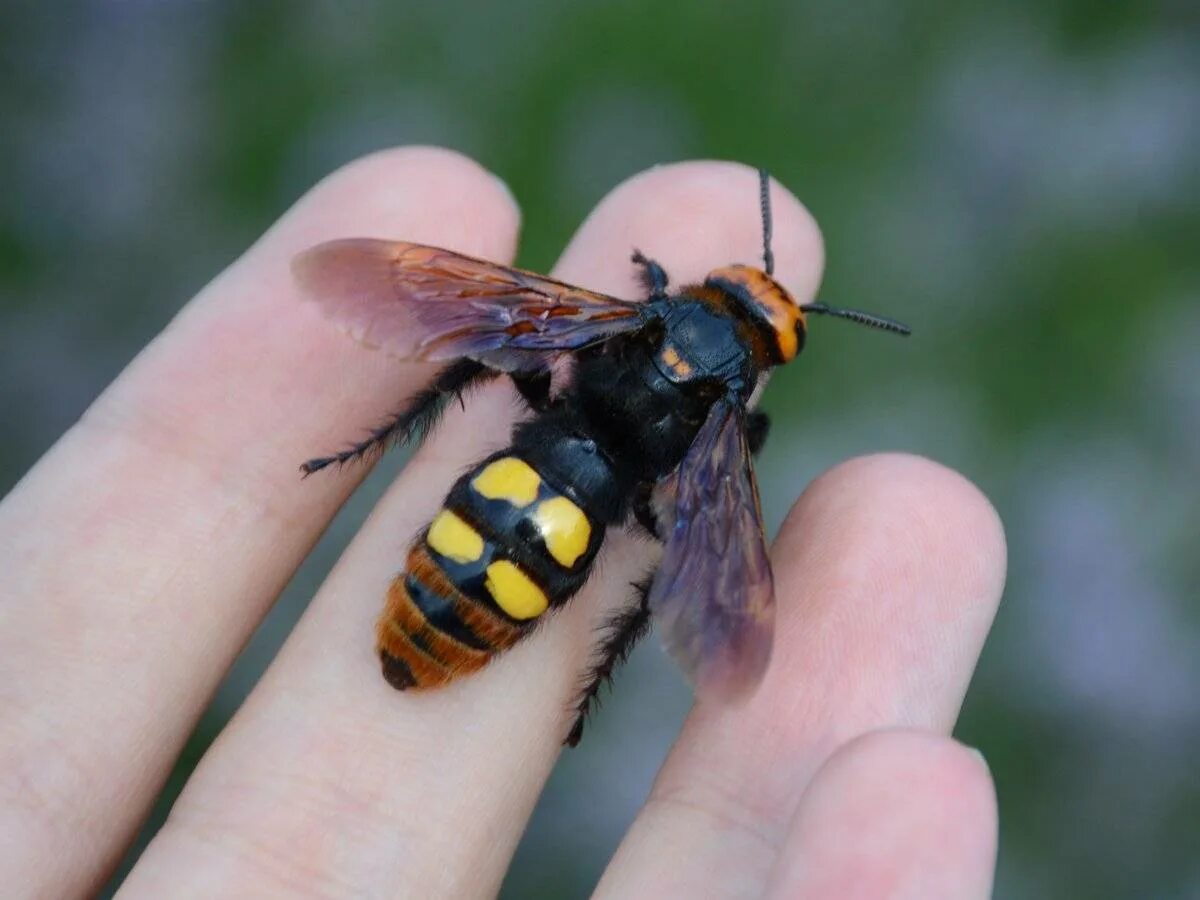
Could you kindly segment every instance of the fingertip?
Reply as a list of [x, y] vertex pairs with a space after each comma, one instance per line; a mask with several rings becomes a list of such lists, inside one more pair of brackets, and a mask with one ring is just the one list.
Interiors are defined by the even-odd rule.
[[[762, 222], [760, 212], [758, 170], [744, 164], [722, 161], [687, 161], [656, 166], [632, 176], [612, 190], [585, 221], [561, 258], [559, 271], [594, 288], [625, 296], [637, 295], [638, 287], [626, 259], [635, 247], [664, 265], [676, 286], [702, 278], [712, 268], [734, 262], [762, 265]], [[824, 266], [823, 238], [813, 216], [794, 195], [773, 179], [771, 192], [776, 275], [802, 303], [815, 294]]]
[[[835, 466], [813, 482], [787, 515], [776, 545], [778, 555], [785, 560], [795, 559], [819, 520], [822, 530], [835, 528], [843, 541], [821, 541], [826, 555], [853, 554], [860, 570], [885, 582], [907, 574], [925, 581], [935, 577], [951, 596], [976, 599], [983, 603], [997, 604], [1004, 585], [1007, 559], [1004, 529], [996, 509], [980, 489], [960, 473], [924, 457], [901, 453], [882, 453], [856, 458]], [[870, 565], [864, 568], [863, 553], [869, 556]]]

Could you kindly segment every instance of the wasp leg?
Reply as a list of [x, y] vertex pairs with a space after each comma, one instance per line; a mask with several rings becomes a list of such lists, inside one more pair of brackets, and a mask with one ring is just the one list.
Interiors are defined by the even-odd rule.
[[746, 433], [748, 446], [753, 456], [757, 456], [764, 446], [770, 430], [770, 420], [768, 415], [764, 412], [756, 410], [748, 414], [746, 421]]
[[658, 522], [652, 506], [653, 492], [655, 486], [653, 482], [644, 482], [635, 488], [632, 501], [633, 520], [645, 530], [651, 538], [662, 541], [662, 537], [658, 532]]
[[300, 467], [305, 477], [332, 465], [341, 466], [348, 462], [358, 461], [375, 452], [382, 453], [389, 444], [401, 444], [414, 438], [423, 439], [434, 426], [450, 401], [455, 398], [460, 399], [467, 389], [482, 381], [495, 377], [498, 373], [472, 360], [461, 360], [442, 370], [432, 384], [415, 395], [406, 408], [386, 422], [372, 430], [367, 438], [336, 454], [310, 459]]
[[519, 372], [511, 374], [512, 381], [524, 399], [535, 412], [543, 412], [550, 406], [551, 373], [548, 368], [534, 370], [530, 372]]
[[650, 294], [649, 300], [660, 300], [666, 297], [666, 290], [669, 280], [667, 273], [659, 263], [646, 257], [640, 251], [635, 250], [632, 255], [632, 262], [640, 267], [639, 278]]
[[574, 707], [576, 718], [564, 742], [565, 746], [576, 747], [580, 741], [586, 719], [599, 704], [599, 693], [604, 684], [610, 681], [617, 666], [626, 661], [637, 642], [650, 631], [650, 612], [648, 606], [648, 598], [653, 576], [633, 585], [636, 592], [636, 602], [616, 613], [605, 626], [603, 638], [594, 657], [594, 663], [583, 684], [583, 688]]

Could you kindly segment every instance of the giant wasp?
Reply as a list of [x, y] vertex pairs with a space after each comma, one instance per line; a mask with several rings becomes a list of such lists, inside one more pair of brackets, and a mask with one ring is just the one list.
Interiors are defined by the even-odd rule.
[[[767, 435], [767, 416], [748, 407], [757, 384], [774, 367], [792, 361], [804, 346], [810, 314], [830, 315], [905, 335], [910, 329], [894, 320], [819, 303], [798, 304], [773, 275], [769, 178], [760, 172], [763, 268], [734, 264], [715, 269], [701, 282], [670, 291], [664, 267], [636, 251], [632, 259], [649, 294], [643, 303], [618, 299], [536, 274], [428, 246], [368, 239], [335, 240], [298, 255], [293, 268], [307, 296], [359, 340], [401, 357], [447, 362], [436, 379], [393, 419], [344, 452], [311, 460], [301, 468], [308, 474], [426, 432], [449, 401], [476, 383], [504, 374], [511, 378], [535, 415], [515, 426], [510, 446], [482, 460], [454, 483], [441, 510], [410, 547], [404, 571], [392, 581], [376, 634], [385, 679], [400, 690], [434, 688], [479, 669], [525, 636], [546, 613], [566, 603], [584, 585], [608, 528], [636, 519], [666, 544], [658, 571], [614, 622], [579, 701], [578, 718], [566, 741], [573, 746], [602, 679], [655, 618], [669, 650], [702, 694], [737, 695], [756, 685], [769, 660], [774, 619], [773, 584], [752, 461]], [[568, 353], [573, 359], [573, 375], [565, 388], [551, 392], [551, 369]]]

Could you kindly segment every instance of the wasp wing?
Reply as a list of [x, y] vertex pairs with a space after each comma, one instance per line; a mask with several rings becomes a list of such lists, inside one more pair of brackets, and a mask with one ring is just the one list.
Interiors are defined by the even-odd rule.
[[654, 494], [655, 512], [667, 545], [649, 596], [650, 607], [662, 632], [664, 644], [703, 696], [736, 697], [757, 685], [769, 662], [774, 625], [773, 581], [762, 521], [758, 493], [744, 427], [745, 410], [739, 405], [720, 400], [715, 404], [676, 473], [661, 482]]
[[496, 369], [515, 371], [540, 367], [549, 353], [573, 350], [644, 326], [642, 305], [596, 293], [530, 272], [494, 264], [447, 250], [415, 244], [371, 239], [346, 239], [321, 244], [297, 255], [292, 267], [302, 289], [330, 317], [360, 341], [405, 358], [436, 360], [469, 357]]

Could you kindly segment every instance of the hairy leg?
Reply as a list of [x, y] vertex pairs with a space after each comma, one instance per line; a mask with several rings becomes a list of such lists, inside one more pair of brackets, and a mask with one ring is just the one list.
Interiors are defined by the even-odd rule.
[[535, 412], [541, 412], [548, 408], [550, 402], [551, 372], [549, 368], [545, 368], [529, 372], [512, 373], [511, 377], [517, 389], [523, 398]]
[[461, 397], [466, 390], [483, 381], [496, 377], [498, 373], [472, 360], [462, 360], [452, 364], [441, 371], [433, 383], [416, 394], [405, 409], [386, 422], [372, 430], [367, 438], [333, 455], [311, 459], [301, 465], [301, 470], [306, 477], [331, 465], [339, 466], [361, 460], [373, 453], [382, 453], [391, 445], [399, 445], [415, 438], [419, 442], [431, 431], [452, 399]]
[[626, 661], [637, 642], [649, 632], [651, 624], [648, 597], [653, 575], [634, 584], [636, 599], [634, 603], [617, 611], [609, 620], [603, 630], [603, 638], [594, 656], [594, 662], [583, 681], [583, 687], [574, 706], [576, 718], [563, 744], [572, 747], [577, 746], [581, 738], [586, 719], [597, 706], [599, 693], [604, 684], [610, 681], [617, 666]]
[[631, 257], [634, 264], [640, 267], [639, 278], [649, 293], [649, 299], [654, 300], [666, 298], [666, 290], [669, 282], [669, 278], [664, 268], [657, 262], [644, 256], [640, 251], [635, 250]]

